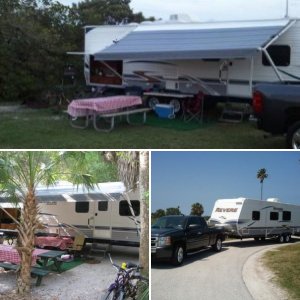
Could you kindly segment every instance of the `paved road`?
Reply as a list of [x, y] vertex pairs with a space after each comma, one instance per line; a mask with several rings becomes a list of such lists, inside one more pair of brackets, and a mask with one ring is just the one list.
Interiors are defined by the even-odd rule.
[[152, 289], [152, 300], [175, 300], [179, 299], [194, 300], [206, 300], [210, 299], [215, 300], [240, 300], [277, 299], [272, 297], [257, 297], [257, 290], [262, 290], [262, 294], [267, 295], [270, 288], [266, 283], [260, 282], [261, 286], [256, 286], [256, 292], [254, 297], [250, 286], [251, 294], [244, 281], [243, 272], [244, 265], [252, 257], [252, 263], [247, 265], [247, 273], [252, 273], [246, 279], [251, 281], [256, 279], [261, 280], [256, 276], [255, 272], [263, 272], [263, 269], [251, 268], [256, 261], [258, 253], [266, 249], [271, 249], [279, 245], [269, 240], [256, 242], [252, 239], [240, 241], [233, 241], [224, 243], [222, 252], [218, 253], [208, 250], [189, 256], [181, 267], [174, 267], [167, 263], [152, 263], [151, 283]]

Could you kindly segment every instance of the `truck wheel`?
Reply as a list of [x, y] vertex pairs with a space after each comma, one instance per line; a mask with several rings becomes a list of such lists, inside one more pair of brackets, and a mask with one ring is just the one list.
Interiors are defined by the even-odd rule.
[[285, 241], [285, 237], [282, 235], [281, 234], [278, 238], [278, 241], [279, 243], [283, 243]]
[[300, 121], [299, 121], [295, 123], [288, 129], [286, 139], [287, 147], [293, 149], [300, 149]]
[[175, 265], [181, 265], [184, 259], [185, 254], [185, 250], [184, 250], [183, 246], [179, 245], [177, 246], [176, 247], [174, 253], [173, 251], [172, 264]]
[[291, 239], [290, 235], [286, 235], [285, 238], [285, 242], [288, 243], [289, 243]]
[[222, 239], [219, 237], [218, 237], [215, 244], [213, 245], [213, 249], [217, 252], [221, 251], [222, 249]]
[[259, 241], [259, 237], [254, 237], [255, 242], [256, 241]]

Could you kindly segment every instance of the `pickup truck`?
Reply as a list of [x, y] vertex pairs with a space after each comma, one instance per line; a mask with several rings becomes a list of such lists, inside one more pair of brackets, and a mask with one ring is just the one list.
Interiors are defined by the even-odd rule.
[[258, 128], [273, 135], [280, 134], [286, 134], [286, 144], [288, 148], [300, 149], [300, 85], [283, 83], [262, 83], [254, 86], [253, 97], [253, 102], [252, 102], [254, 113], [257, 118], [257, 122]]
[[153, 225], [151, 231], [151, 254], [152, 260], [165, 259], [171, 260], [172, 264], [177, 265], [181, 265], [187, 253], [195, 252], [211, 245], [216, 252], [221, 251], [222, 247], [222, 243], [225, 239], [226, 235], [222, 228], [218, 228], [208, 227], [205, 219], [199, 216], [188, 216], [180, 215], [178, 216], [167, 216], [159, 218]]

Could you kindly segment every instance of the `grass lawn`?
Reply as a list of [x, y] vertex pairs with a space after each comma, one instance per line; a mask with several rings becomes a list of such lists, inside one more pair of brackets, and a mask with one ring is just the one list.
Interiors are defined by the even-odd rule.
[[300, 266], [299, 262], [300, 252], [300, 243], [295, 245], [291, 245], [278, 248], [276, 251], [270, 251], [265, 254], [263, 258], [267, 266], [274, 272], [276, 276], [276, 280], [281, 286], [287, 290], [289, 294], [295, 299], [300, 299]]
[[[250, 122], [245, 122], [236, 124], [213, 122], [209, 122], [196, 128], [182, 128], [158, 125], [154, 126], [150, 123], [142, 126], [133, 126], [125, 123], [117, 124], [116, 128], [110, 133], [103, 133], [97, 132], [91, 127], [84, 130], [72, 128], [70, 125], [66, 115], [62, 115], [54, 114], [51, 109], [37, 110], [24, 109], [13, 112], [0, 112], [0, 148], [5, 149], [114, 149], [279, 149], [285, 147], [284, 138], [280, 137], [264, 139], [264, 133], [256, 129], [256, 125]], [[154, 116], [150, 116], [153, 121]]]

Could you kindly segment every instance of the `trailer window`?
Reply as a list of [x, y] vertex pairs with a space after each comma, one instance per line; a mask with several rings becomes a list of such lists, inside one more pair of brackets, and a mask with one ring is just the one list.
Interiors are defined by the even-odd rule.
[[[289, 66], [290, 64], [291, 51], [290, 46], [286, 45], [272, 45], [267, 48], [267, 50], [268, 52], [276, 67], [277, 66]], [[262, 64], [265, 66], [270, 66], [270, 63], [264, 53], [262, 55]]]
[[285, 221], [290, 221], [291, 219], [291, 212], [289, 211], [283, 211], [282, 220]]
[[[119, 212], [120, 216], [132, 216], [132, 215], [128, 202], [125, 200], [121, 200], [119, 204]], [[132, 200], [131, 202], [130, 200], [135, 216], [139, 216], [140, 214], [140, 201], [136, 200]]]
[[89, 202], [85, 201], [86, 202], [76, 202], [75, 207], [75, 211], [78, 213], [87, 213], [89, 210]]
[[108, 209], [108, 201], [99, 201], [98, 204], [98, 211], [107, 211]]
[[270, 220], [278, 220], [279, 216], [279, 213], [277, 212], [270, 212]]
[[260, 212], [258, 211], [253, 211], [252, 214], [252, 220], [260, 220]]

